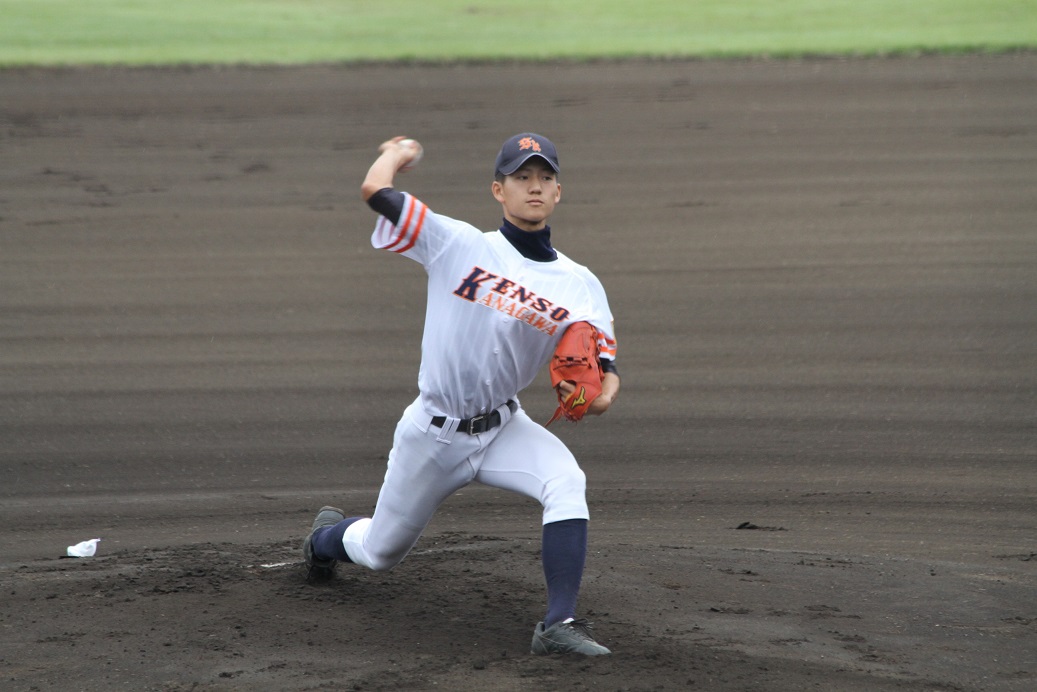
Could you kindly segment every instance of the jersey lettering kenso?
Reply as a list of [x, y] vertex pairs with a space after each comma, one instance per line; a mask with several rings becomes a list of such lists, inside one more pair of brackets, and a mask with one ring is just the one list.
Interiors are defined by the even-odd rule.
[[570, 309], [560, 306], [555, 306], [552, 301], [537, 295], [532, 291], [512, 280], [487, 271], [476, 265], [454, 291], [455, 295], [465, 300], [492, 308], [516, 318], [550, 335], [554, 335], [559, 327], [570, 315]]

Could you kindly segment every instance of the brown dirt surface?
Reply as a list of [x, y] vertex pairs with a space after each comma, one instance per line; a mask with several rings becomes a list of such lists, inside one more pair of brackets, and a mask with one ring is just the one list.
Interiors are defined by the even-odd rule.
[[[1037, 678], [1037, 55], [914, 58], [278, 68], [8, 70], [0, 77], [0, 689], [269, 690], [1033, 690]], [[580, 607], [614, 655], [592, 659], [532, 656], [528, 642], [544, 608], [538, 507], [522, 498], [474, 486], [449, 499], [407, 561], [388, 573], [341, 568], [329, 584], [306, 584], [299, 546], [318, 507], [328, 502], [362, 514], [373, 505], [395, 421], [414, 396], [425, 287], [420, 266], [369, 247], [374, 218], [357, 190], [378, 143], [399, 133], [422, 140], [425, 161], [400, 182], [437, 210], [493, 230], [501, 212], [488, 193], [493, 159], [503, 138], [523, 130], [541, 131], [561, 147], [564, 196], [553, 223], [555, 244], [603, 279], [617, 320], [623, 393], [606, 417], [557, 428], [590, 476], [591, 544]], [[555, 406], [544, 379], [524, 393], [525, 408], [545, 421]], [[66, 545], [101, 536], [95, 558], [62, 559]]]

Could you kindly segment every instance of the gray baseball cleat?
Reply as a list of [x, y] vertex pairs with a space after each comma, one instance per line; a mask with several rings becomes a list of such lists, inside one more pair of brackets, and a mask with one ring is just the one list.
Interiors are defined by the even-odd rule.
[[570, 618], [545, 629], [543, 621], [538, 624], [534, 632], [531, 649], [532, 654], [555, 654], [574, 653], [586, 655], [606, 655], [612, 653], [609, 649], [596, 642], [590, 634], [591, 623], [584, 619], [574, 619]]
[[318, 513], [312, 525], [310, 534], [305, 539], [302, 547], [305, 561], [309, 569], [307, 580], [311, 582], [329, 579], [333, 574], [337, 561], [333, 559], [326, 559], [318, 558], [314, 553], [312, 545], [313, 534], [319, 529], [335, 525], [345, 518], [342, 510], [329, 506], [324, 506]]

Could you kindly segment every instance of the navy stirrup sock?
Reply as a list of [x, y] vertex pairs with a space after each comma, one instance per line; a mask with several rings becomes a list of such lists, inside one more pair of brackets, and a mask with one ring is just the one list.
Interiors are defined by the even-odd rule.
[[562, 620], [575, 617], [577, 600], [581, 584], [587, 549], [588, 521], [583, 519], [572, 519], [543, 525], [542, 552], [542, 560], [548, 595], [548, 611], [544, 620], [545, 629]]
[[332, 559], [344, 562], [351, 562], [342, 542], [345, 530], [361, 517], [352, 517], [339, 522], [335, 525], [321, 529], [314, 533], [311, 542], [315, 555], [323, 559]]

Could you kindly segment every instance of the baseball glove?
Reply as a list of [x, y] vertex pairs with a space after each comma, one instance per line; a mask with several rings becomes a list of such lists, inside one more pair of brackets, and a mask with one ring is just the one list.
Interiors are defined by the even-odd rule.
[[587, 322], [576, 322], [569, 326], [564, 333], [552, 357], [550, 368], [552, 386], [556, 388], [563, 381], [568, 381], [576, 387], [573, 393], [566, 397], [558, 391], [559, 405], [548, 425], [563, 416], [572, 423], [581, 420], [593, 401], [601, 394], [604, 374], [601, 370], [599, 360], [598, 331]]

